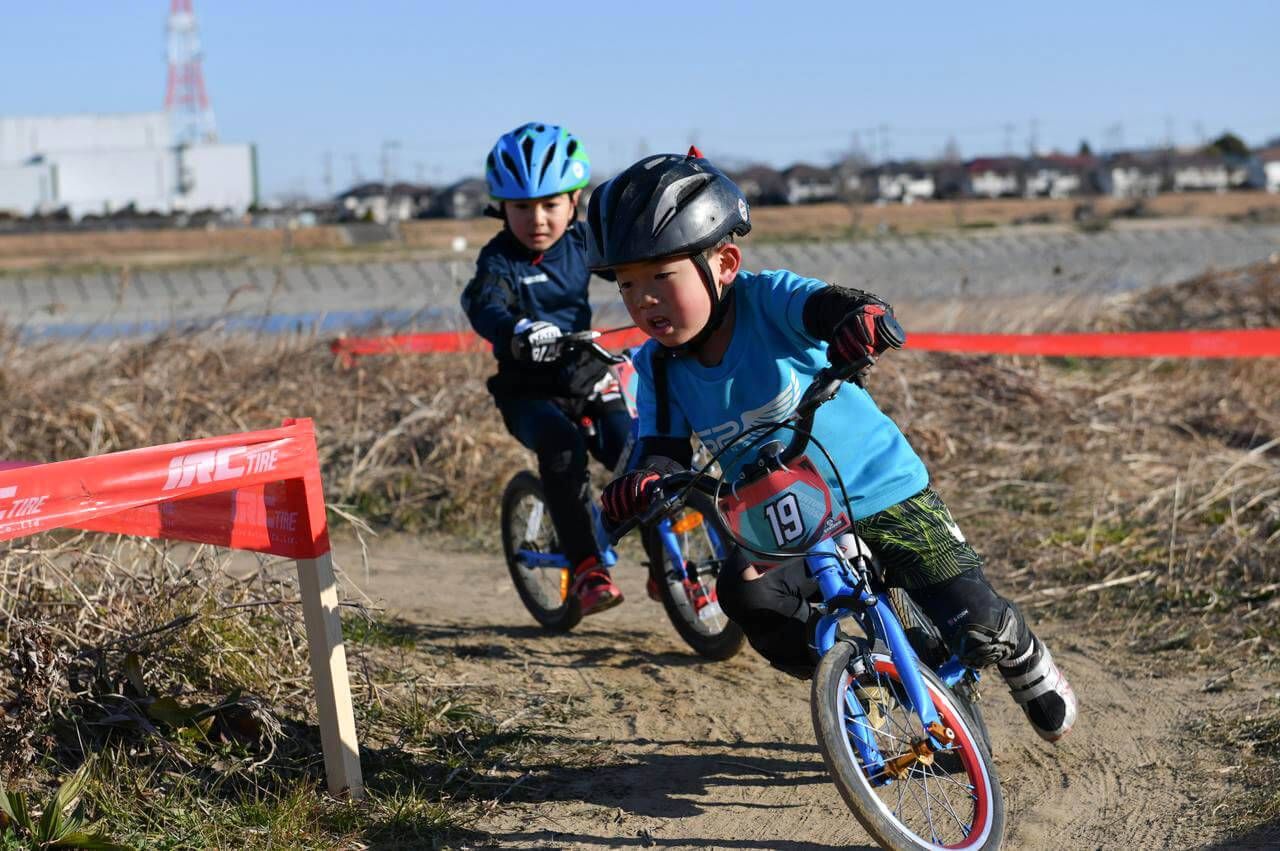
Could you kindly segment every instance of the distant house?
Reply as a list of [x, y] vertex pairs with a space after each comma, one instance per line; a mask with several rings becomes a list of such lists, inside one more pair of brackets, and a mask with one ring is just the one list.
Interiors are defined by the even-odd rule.
[[1144, 154], [1133, 152], [1118, 152], [1107, 157], [1100, 173], [1100, 189], [1103, 193], [1122, 198], [1144, 198], [1153, 197], [1159, 193], [1164, 182], [1164, 166], [1160, 156], [1153, 154]]
[[338, 196], [337, 201], [343, 211], [342, 217], [349, 221], [370, 221], [385, 224], [391, 221], [411, 219], [430, 206], [433, 192], [429, 186], [401, 182], [388, 185], [380, 182], [371, 182], [355, 186]]
[[937, 184], [933, 170], [919, 163], [913, 162], [888, 162], [863, 172], [863, 184], [873, 188], [875, 199], [909, 204], [915, 201], [934, 198], [937, 194]]
[[1023, 194], [1023, 161], [1014, 157], [984, 157], [971, 160], [965, 165], [968, 176], [970, 190], [973, 196], [990, 198], [1017, 197]]
[[1097, 176], [1098, 162], [1094, 157], [1087, 155], [1048, 154], [1031, 158], [1025, 165], [1024, 178], [1024, 193], [1025, 197], [1066, 198], [1096, 191], [1098, 183]]
[[480, 216], [490, 201], [486, 180], [478, 178], [468, 178], [455, 183], [445, 188], [438, 193], [433, 211], [437, 215], [449, 218], [460, 219], [475, 218]]
[[786, 202], [791, 205], [829, 201], [833, 201], [838, 197], [839, 179], [832, 169], [817, 167], [805, 164], [795, 164], [781, 173], [785, 183]]
[[1273, 193], [1280, 193], [1280, 145], [1276, 145], [1257, 152], [1257, 158], [1263, 170], [1263, 181], [1266, 191]]
[[1171, 155], [1169, 163], [1169, 188], [1175, 192], [1203, 191], [1226, 192], [1231, 186], [1231, 172], [1229, 164], [1223, 156], [1215, 153], [1198, 152]]
[[1265, 188], [1267, 181], [1265, 169], [1261, 159], [1254, 154], [1247, 157], [1227, 157], [1229, 172], [1229, 181], [1231, 189], [1261, 189]]
[[787, 183], [781, 172], [766, 165], [753, 165], [732, 175], [733, 180], [740, 188], [750, 204], [754, 206], [780, 205], [788, 203], [787, 192]]

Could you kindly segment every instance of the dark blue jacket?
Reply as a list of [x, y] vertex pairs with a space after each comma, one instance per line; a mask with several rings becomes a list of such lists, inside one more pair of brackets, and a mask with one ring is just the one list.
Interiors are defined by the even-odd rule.
[[521, 318], [551, 322], [567, 333], [589, 329], [592, 315], [587, 293], [591, 274], [587, 266], [584, 230], [574, 222], [558, 242], [541, 255], [529, 250], [505, 228], [480, 251], [475, 276], [462, 292], [461, 305], [476, 332], [493, 344], [493, 351], [498, 363], [498, 376], [489, 385], [496, 395], [554, 396], [568, 394], [573, 370], [562, 364], [537, 364], [514, 359], [510, 345], [514, 327]]

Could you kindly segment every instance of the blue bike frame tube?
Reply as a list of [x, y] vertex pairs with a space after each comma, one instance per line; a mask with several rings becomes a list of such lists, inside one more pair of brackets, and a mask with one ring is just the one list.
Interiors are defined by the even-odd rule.
[[893, 611], [887, 594], [881, 592], [878, 596], [879, 604], [867, 610], [878, 636], [882, 638], [889, 647], [899, 678], [907, 693], [912, 708], [925, 726], [940, 719], [919, 670], [918, 659]]
[[[817, 544], [806, 556], [806, 565], [810, 575], [817, 580], [824, 599], [828, 602], [838, 597], [856, 595], [856, 591], [845, 581], [835, 543], [828, 539]], [[852, 723], [846, 725], [846, 732], [850, 735], [869, 775], [878, 774], [883, 763], [883, 758], [868, 727], [866, 711], [853, 689], [849, 687], [844, 698]], [[815, 632], [815, 648], [819, 655], [825, 655], [833, 646], [836, 639], [838, 620], [848, 610], [836, 608], [821, 618]]]
[[601, 565], [606, 568], [611, 568], [617, 564], [618, 558], [615, 550], [608, 544], [609, 538], [603, 524], [603, 516], [598, 506], [592, 501], [591, 508], [593, 523], [593, 529], [599, 553], [599, 560]]
[[714, 526], [708, 523], [704, 517], [703, 523], [711, 545], [714, 557], [719, 560], [727, 558], [728, 554], [722, 541]]
[[[954, 687], [963, 680], [966, 674], [970, 669], [965, 666], [957, 657], [953, 656], [936, 670], [940, 679], [950, 688]], [[977, 672], [975, 671], [973, 676], [977, 677]]]
[[568, 560], [562, 553], [546, 553], [530, 550], [521, 549], [516, 551], [516, 556], [528, 568], [547, 568], [566, 569], [570, 567]]
[[[818, 582], [824, 601], [829, 603], [833, 599], [843, 596], [858, 596], [857, 591], [848, 585], [840, 568], [840, 561], [837, 548], [832, 540], [828, 539], [818, 543], [805, 555], [808, 574]], [[829, 609], [828, 613], [821, 618], [815, 632], [815, 649], [820, 656], [829, 651], [835, 642], [838, 621], [843, 612]]]
[[663, 546], [669, 558], [669, 563], [674, 566], [677, 578], [683, 581], [688, 578], [683, 554], [677, 537], [672, 528], [672, 523], [669, 518], [665, 518], [658, 524], [658, 532]]

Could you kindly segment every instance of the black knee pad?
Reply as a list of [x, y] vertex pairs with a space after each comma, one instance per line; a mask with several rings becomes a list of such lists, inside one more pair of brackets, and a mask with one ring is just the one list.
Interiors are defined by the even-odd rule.
[[1016, 656], [1030, 645], [1031, 634], [1020, 611], [1014, 604], [1000, 596], [990, 585], [980, 569], [974, 569], [939, 584], [910, 592], [911, 596], [941, 631], [952, 651], [966, 664], [972, 667], [983, 667]]
[[1015, 657], [1028, 631], [1020, 612], [1015, 605], [1006, 601], [1004, 609], [995, 623], [974, 621], [966, 622], [957, 633], [949, 638], [950, 646], [964, 664], [977, 669]]

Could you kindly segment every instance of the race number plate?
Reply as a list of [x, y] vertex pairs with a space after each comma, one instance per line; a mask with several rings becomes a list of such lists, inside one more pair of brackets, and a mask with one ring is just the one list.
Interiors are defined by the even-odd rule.
[[726, 521], [740, 540], [756, 550], [801, 555], [821, 540], [834, 536], [851, 527], [846, 511], [836, 510], [830, 489], [809, 458], [801, 456], [786, 469], [774, 471], [721, 497], [720, 506]]

